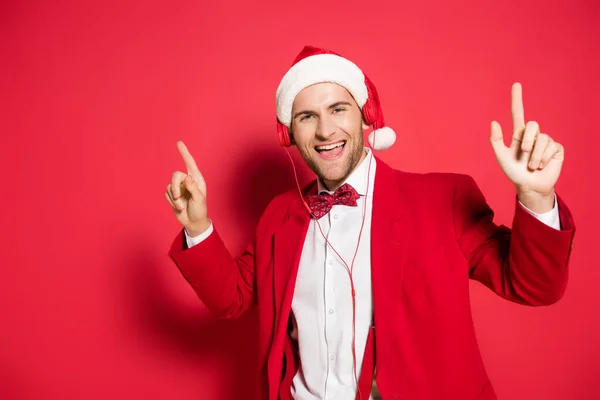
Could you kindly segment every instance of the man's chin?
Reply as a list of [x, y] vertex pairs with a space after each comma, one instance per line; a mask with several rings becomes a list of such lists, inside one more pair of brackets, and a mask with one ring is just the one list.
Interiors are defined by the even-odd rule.
[[347, 173], [337, 173], [333, 174], [331, 173], [327, 173], [325, 174], [317, 174], [321, 181], [325, 183], [338, 182], [346, 179], [348, 175]]
[[346, 179], [350, 172], [348, 168], [346, 159], [341, 160], [337, 160], [330, 162], [324, 161], [317, 158], [312, 158], [311, 162], [309, 165], [313, 171], [322, 182], [337, 182]]

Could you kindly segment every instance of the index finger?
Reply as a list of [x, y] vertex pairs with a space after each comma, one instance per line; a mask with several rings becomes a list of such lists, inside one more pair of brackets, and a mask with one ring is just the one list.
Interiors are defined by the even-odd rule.
[[513, 134], [521, 133], [525, 126], [524, 110], [522, 96], [522, 87], [520, 83], [516, 82], [512, 85], [511, 100], [511, 110], [513, 122]]
[[178, 141], [177, 144], [178, 149], [183, 159], [189, 174], [192, 173], [199, 173], [199, 170], [194, 159], [184, 143], [182, 141]]

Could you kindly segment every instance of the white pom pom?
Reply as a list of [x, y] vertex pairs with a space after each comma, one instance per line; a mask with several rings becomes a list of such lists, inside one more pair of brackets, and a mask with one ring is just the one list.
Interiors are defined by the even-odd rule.
[[368, 137], [368, 141], [371, 146], [374, 150], [381, 151], [389, 149], [395, 142], [396, 138], [396, 134], [391, 128], [387, 127], [382, 128], [378, 129], [371, 132]]

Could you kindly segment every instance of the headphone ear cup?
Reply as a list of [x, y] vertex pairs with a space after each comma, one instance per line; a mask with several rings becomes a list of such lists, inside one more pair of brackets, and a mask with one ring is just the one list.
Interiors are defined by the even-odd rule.
[[288, 127], [277, 121], [277, 130], [279, 142], [282, 147], [290, 147], [291, 145], [291, 138]]
[[370, 98], [369, 98], [363, 106], [362, 109], [363, 117], [367, 125], [372, 125], [377, 121], [379, 116], [378, 113], [379, 109], [376, 106], [374, 101]]

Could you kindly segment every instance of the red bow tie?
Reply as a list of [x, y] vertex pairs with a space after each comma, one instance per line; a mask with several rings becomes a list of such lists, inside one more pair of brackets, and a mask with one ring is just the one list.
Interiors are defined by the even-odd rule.
[[357, 206], [357, 200], [360, 196], [352, 186], [348, 184], [344, 184], [335, 190], [334, 194], [324, 193], [316, 195], [308, 195], [307, 198], [308, 202], [307, 203], [316, 219], [319, 219], [328, 213], [331, 209], [333, 205], [339, 204], [349, 206]]

